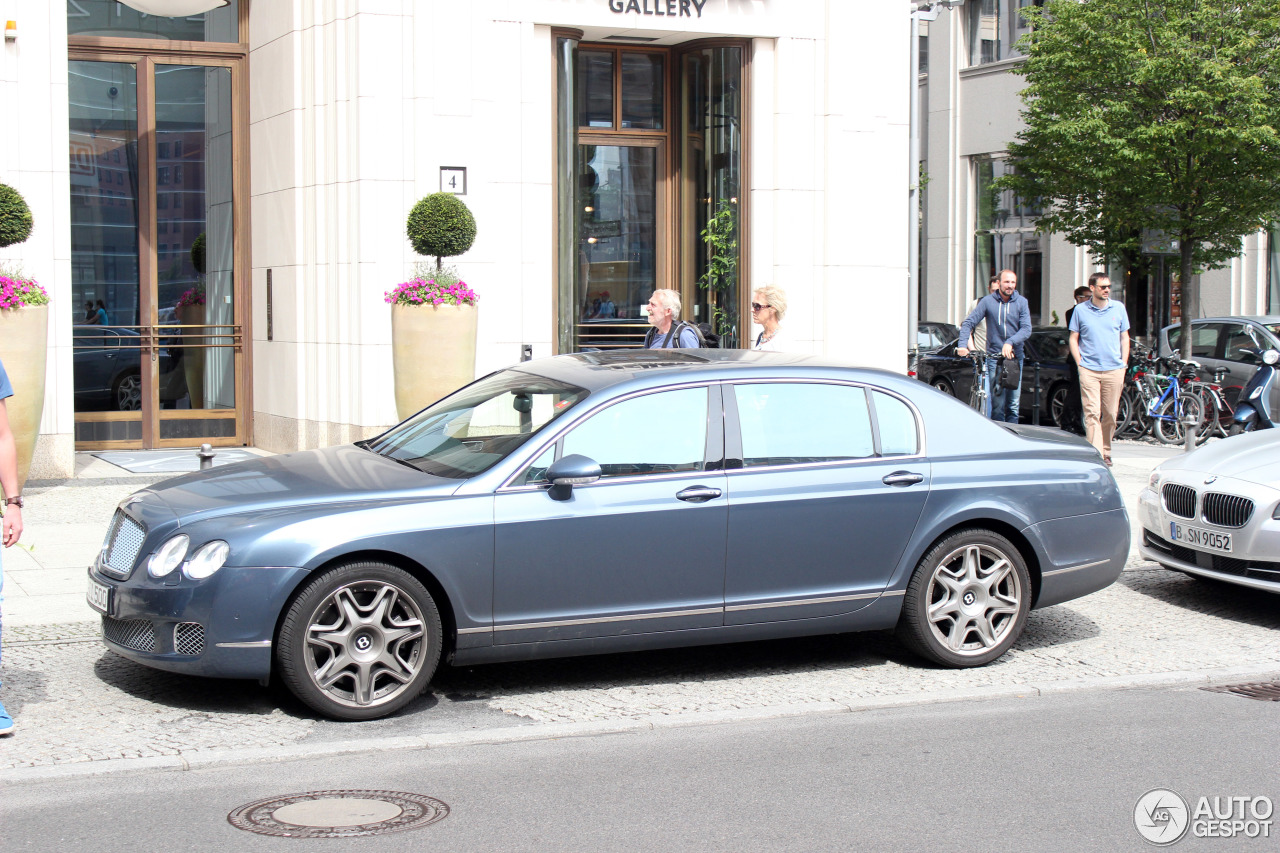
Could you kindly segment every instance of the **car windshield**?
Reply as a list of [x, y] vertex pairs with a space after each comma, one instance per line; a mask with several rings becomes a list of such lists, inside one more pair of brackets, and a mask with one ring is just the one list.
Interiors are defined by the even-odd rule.
[[432, 475], [453, 479], [466, 479], [489, 469], [587, 396], [586, 389], [516, 370], [504, 370], [483, 379], [426, 409], [378, 437], [357, 443], [361, 447], [412, 466]]
[[1276, 338], [1280, 339], [1280, 324], [1265, 324], [1264, 328]]

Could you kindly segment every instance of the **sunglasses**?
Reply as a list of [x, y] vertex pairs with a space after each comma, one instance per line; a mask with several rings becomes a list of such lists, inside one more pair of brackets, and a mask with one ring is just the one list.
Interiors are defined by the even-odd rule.
[[762, 310], [771, 306], [758, 303], [752, 301], [751, 306], [753, 312], [757, 312]]

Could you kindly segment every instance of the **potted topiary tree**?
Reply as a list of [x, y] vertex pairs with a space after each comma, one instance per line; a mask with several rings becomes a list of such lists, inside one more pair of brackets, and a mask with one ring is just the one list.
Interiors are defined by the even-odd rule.
[[402, 420], [474, 379], [477, 319], [476, 295], [452, 268], [442, 266], [442, 258], [464, 254], [474, 242], [477, 225], [469, 209], [456, 195], [441, 192], [427, 196], [414, 205], [407, 219], [407, 234], [416, 253], [435, 258], [435, 266], [419, 265], [412, 279], [385, 293], [385, 301], [392, 305], [392, 335], [394, 378], [397, 412]]
[[[16, 393], [5, 405], [16, 440], [18, 460], [18, 487], [20, 492], [29, 471], [44, 402], [49, 296], [39, 284], [15, 270], [0, 269], [0, 357]], [[0, 184], [0, 248], [24, 242], [33, 229], [32, 213], [20, 193], [8, 185]]]

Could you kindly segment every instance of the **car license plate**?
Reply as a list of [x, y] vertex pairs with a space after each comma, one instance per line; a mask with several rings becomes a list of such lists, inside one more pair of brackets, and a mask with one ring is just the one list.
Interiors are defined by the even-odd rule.
[[109, 615], [110, 611], [111, 592], [111, 588], [90, 578], [87, 596], [87, 601], [90, 606], [103, 613]]
[[1198, 548], [1226, 553], [1230, 553], [1232, 549], [1231, 533], [1216, 532], [1194, 527], [1185, 526], [1171, 521], [1171, 532], [1173, 540]]

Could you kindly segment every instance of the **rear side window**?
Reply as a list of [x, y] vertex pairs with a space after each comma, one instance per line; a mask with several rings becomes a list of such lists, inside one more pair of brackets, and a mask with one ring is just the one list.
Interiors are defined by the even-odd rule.
[[734, 386], [742, 439], [744, 467], [797, 464], [859, 459], [874, 456], [874, 445], [866, 394], [863, 388], [840, 385], [812, 384], [764, 383]]
[[872, 395], [881, 445], [881, 454], [885, 456], [906, 455], [915, 455], [919, 449], [919, 440], [916, 421], [911, 409], [902, 400], [882, 392], [874, 391]]
[[[1216, 356], [1220, 332], [1222, 328], [1221, 324], [1197, 324], [1192, 326], [1192, 358], [1211, 358]], [[1180, 350], [1181, 344], [1181, 327], [1168, 330], [1168, 337], [1170, 348], [1176, 351]]]

